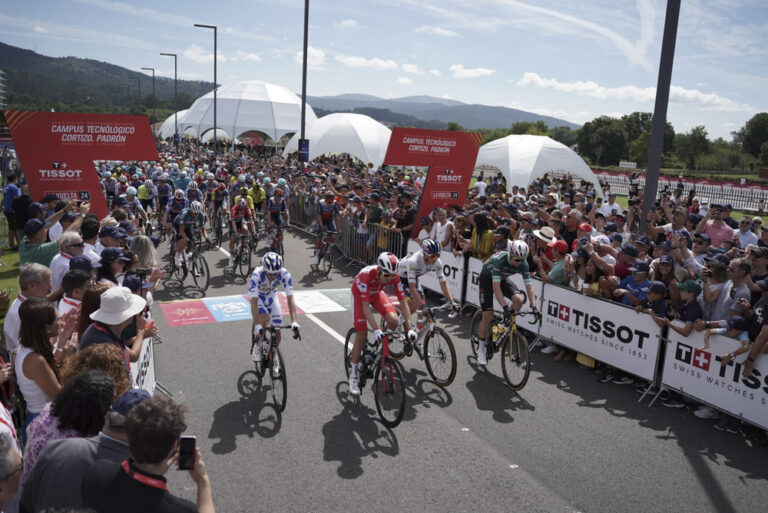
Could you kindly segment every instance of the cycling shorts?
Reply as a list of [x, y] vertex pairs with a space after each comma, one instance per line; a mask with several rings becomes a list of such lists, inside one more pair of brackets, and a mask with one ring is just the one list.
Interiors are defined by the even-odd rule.
[[[481, 274], [479, 280], [479, 286], [480, 306], [482, 311], [493, 311], [494, 307], [493, 303], [494, 297], [492, 286], [492, 278]], [[512, 281], [511, 279], [505, 279], [500, 282], [502, 294], [505, 298], [510, 299], [515, 294], [525, 294]]]
[[158, 211], [162, 212], [166, 209], [169, 197], [165, 196], [166, 197], [160, 196], [159, 198], [158, 196], [159, 206]]
[[323, 232], [328, 231], [337, 232], [335, 223], [334, 219], [329, 221], [323, 221], [321, 225], [317, 227], [317, 231], [318, 235], [322, 235]]
[[[407, 277], [400, 276], [400, 278], [406, 297], [410, 299], [412, 298], [409, 285], [409, 281]], [[415, 285], [417, 291], [422, 299], [424, 299], [424, 294], [422, 286], [417, 279]]]
[[246, 222], [244, 218], [236, 218], [234, 219], [230, 219], [229, 224], [229, 230], [231, 235], [234, 236], [237, 234], [239, 234], [243, 226]]
[[269, 294], [259, 294], [257, 299], [258, 303], [258, 314], [269, 314], [271, 319], [272, 325], [279, 327], [282, 325], [282, 313], [278, 294], [276, 292]]
[[167, 222], [173, 224], [174, 224], [174, 221], [176, 218], [181, 212], [178, 212], [168, 211]]
[[[369, 327], [363, 309], [363, 302], [358, 292], [352, 290], [353, 300], [353, 309], [354, 327], [355, 331], [366, 331]], [[382, 290], [371, 300], [370, 304], [380, 315], [384, 316], [390, 313], [396, 314], [395, 308], [390, 301], [388, 295]]]

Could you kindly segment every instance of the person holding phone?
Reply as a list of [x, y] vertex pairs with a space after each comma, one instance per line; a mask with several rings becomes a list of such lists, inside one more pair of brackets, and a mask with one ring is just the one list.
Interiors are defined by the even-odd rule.
[[[127, 435], [131, 457], [119, 464], [104, 460], [97, 461], [84, 477], [82, 483], [82, 505], [100, 512], [105, 511], [117, 513], [142, 511], [215, 513], [211, 485], [199, 448], [193, 447], [189, 441], [191, 437], [180, 437], [185, 428], [184, 407], [168, 397], [159, 395], [144, 401], [132, 408], [126, 417], [124, 429]], [[169, 492], [165, 474], [181, 460], [190, 463], [189, 473], [197, 488], [197, 499], [195, 504]], [[184, 445], [184, 456], [180, 455], [180, 445]], [[191, 450], [193, 458], [186, 456]]]

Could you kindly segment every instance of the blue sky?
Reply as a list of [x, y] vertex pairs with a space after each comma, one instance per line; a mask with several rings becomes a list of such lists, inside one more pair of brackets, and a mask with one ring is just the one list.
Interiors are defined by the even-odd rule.
[[[618, 116], [632, 111], [653, 111], [666, 3], [660, 0], [582, 0], [578, 2], [554, 0], [310, 0], [308, 95], [366, 93], [387, 98], [423, 94], [474, 103], [513, 107], [582, 123], [602, 114]], [[148, 1], [78, 0], [6, 2], [0, 15], [0, 40], [47, 55], [93, 58], [137, 70], [154, 66], [161, 75], [173, 77], [173, 59], [159, 56], [159, 52], [179, 53], [179, 78], [212, 80], [213, 32], [191, 26], [195, 23], [218, 25], [218, 83], [258, 79], [276, 83], [300, 93], [303, 0]], [[702, 123], [712, 138], [729, 136], [757, 112], [768, 110], [768, 11], [763, 0], [682, 0], [668, 119], [679, 133]]]

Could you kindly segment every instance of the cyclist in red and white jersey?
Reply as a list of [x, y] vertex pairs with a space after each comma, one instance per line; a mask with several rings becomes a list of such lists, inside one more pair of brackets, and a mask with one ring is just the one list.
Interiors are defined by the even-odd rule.
[[392, 285], [396, 294], [404, 320], [404, 325], [408, 338], [412, 341], [416, 340], [417, 334], [411, 327], [410, 319], [411, 315], [400, 278], [397, 274], [398, 260], [395, 254], [384, 252], [378, 256], [377, 265], [364, 267], [355, 278], [352, 285], [354, 328], [356, 333], [354, 346], [350, 356], [351, 364], [349, 375], [349, 387], [351, 395], [360, 395], [358, 372], [358, 364], [360, 360], [362, 348], [366, 341], [367, 330], [369, 325], [373, 330], [374, 342], [379, 342], [383, 337], [382, 331], [372, 312], [371, 307], [384, 317], [384, 321], [388, 330], [396, 330], [398, 319], [396, 311], [383, 289], [386, 285]]

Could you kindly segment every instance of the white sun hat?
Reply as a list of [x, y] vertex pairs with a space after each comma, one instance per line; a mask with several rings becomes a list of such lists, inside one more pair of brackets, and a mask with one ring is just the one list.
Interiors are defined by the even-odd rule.
[[101, 322], [110, 325], [117, 325], [129, 319], [135, 315], [141, 312], [146, 305], [146, 300], [139, 296], [134, 294], [126, 287], [113, 287], [101, 294], [100, 307], [89, 316], [92, 320]]

